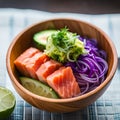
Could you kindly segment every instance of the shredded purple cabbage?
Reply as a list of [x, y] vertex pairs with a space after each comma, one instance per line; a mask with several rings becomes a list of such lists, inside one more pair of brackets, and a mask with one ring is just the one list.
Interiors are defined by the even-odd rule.
[[92, 39], [82, 38], [84, 37], [79, 37], [80, 40], [84, 42], [85, 48], [88, 52], [87, 54], [81, 55], [79, 57], [77, 61], [75, 62], [69, 62], [65, 63], [65, 66], [71, 66], [72, 69], [78, 83], [80, 87], [81, 91], [80, 95], [81, 95], [90, 91], [94, 89], [102, 83], [105, 79], [106, 74], [108, 69], [108, 65], [106, 61], [107, 56], [105, 51], [98, 48], [97, 41]]

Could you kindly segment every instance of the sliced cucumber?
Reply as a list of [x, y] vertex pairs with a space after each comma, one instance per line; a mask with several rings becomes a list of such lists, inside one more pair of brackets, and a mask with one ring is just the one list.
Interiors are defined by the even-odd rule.
[[28, 90], [37, 95], [50, 98], [57, 98], [55, 99], [59, 98], [55, 91], [50, 87], [47, 85], [37, 80], [31, 78], [25, 77], [20, 77], [20, 81], [23, 86], [24, 87]]
[[44, 30], [42, 31], [41, 31], [35, 34], [33, 37], [34, 42], [36, 47], [41, 50], [44, 50], [46, 47], [47, 40], [48, 36], [49, 36], [57, 31], [55, 30]]

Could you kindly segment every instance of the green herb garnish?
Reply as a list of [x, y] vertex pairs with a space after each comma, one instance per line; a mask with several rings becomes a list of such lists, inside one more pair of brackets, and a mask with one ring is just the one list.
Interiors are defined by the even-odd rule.
[[84, 54], [85, 52], [84, 46], [83, 42], [79, 40], [76, 33], [69, 32], [67, 28], [62, 28], [64, 29], [59, 30], [51, 35], [52, 36], [49, 36], [47, 41], [45, 53], [50, 57], [53, 59], [58, 61], [64, 63], [68, 61], [76, 61], [78, 57], [80, 54]]

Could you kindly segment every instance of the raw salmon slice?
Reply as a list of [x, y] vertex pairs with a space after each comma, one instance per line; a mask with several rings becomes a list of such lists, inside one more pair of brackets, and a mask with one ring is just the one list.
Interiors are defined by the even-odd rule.
[[37, 53], [41, 52], [37, 49], [32, 47], [31, 47], [26, 50], [19, 56], [17, 58], [14, 62], [15, 65], [20, 72], [21, 73], [26, 76], [29, 76], [29, 74], [25, 67], [26, 63], [26, 61], [27, 63], [29, 59]]
[[78, 83], [77, 83], [73, 73], [71, 67], [61, 67], [61, 68], [57, 70], [47, 77], [47, 82], [58, 94], [61, 98], [70, 98], [75, 96], [80, 93], [80, 89]]
[[28, 60], [25, 66], [27, 70], [32, 78], [38, 79], [36, 73], [37, 69], [45, 62], [50, 59], [49, 58], [46, 54], [42, 53], [44, 52], [39, 52], [38, 54], [37, 52], [34, 56], [29, 59], [29, 62]]
[[47, 76], [51, 74], [61, 66], [62, 66], [62, 64], [58, 62], [51, 59], [51, 60], [48, 61], [41, 65], [37, 71], [36, 70], [36, 74], [39, 80], [46, 83], [47, 82], [46, 78], [49, 77]]

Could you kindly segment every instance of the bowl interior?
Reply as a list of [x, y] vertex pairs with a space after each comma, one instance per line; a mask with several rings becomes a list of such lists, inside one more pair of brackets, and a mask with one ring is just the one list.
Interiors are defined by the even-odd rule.
[[114, 61], [116, 54], [114, 49], [114, 45], [110, 42], [108, 36], [105, 35], [104, 32], [92, 25], [81, 21], [81, 22], [76, 20], [62, 19], [56, 19], [58, 20], [53, 20], [45, 21], [41, 23], [36, 24], [28, 28], [22, 32], [18, 35], [17, 36], [14, 40], [10, 47], [9, 52], [11, 52], [9, 58], [10, 56], [10, 66], [13, 74], [17, 79], [18, 77], [18, 73], [17, 73], [13, 62], [23, 51], [33, 45], [32, 40], [33, 42], [33, 37], [34, 33], [35, 33], [42, 30], [49, 29], [57, 29], [64, 28], [66, 25], [69, 29], [69, 30], [82, 36], [86, 36], [97, 40], [98, 42], [99, 47], [107, 52], [108, 59], [107, 60], [109, 67], [107, 76], [108, 75], [109, 75], [114, 65]]

